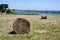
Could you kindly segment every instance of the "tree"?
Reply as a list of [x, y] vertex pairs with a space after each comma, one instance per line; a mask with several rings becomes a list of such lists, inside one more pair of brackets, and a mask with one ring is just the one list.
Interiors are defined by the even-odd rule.
[[0, 10], [2, 13], [6, 11], [8, 7], [8, 4], [1, 4], [0, 6]]
[[7, 13], [11, 13], [11, 10], [9, 9], [8, 8]]

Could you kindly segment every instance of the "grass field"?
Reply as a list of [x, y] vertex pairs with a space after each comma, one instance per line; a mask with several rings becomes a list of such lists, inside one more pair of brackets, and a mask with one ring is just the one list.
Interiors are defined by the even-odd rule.
[[[41, 15], [0, 15], [0, 40], [60, 40], [60, 16], [48, 16], [48, 18], [46, 19], [40, 19]], [[22, 18], [26, 19], [30, 22], [31, 26], [31, 30], [30, 34], [7, 34], [12, 31], [13, 31], [13, 27], [11, 26], [13, 26], [13, 22], [14, 22], [16, 18]]]

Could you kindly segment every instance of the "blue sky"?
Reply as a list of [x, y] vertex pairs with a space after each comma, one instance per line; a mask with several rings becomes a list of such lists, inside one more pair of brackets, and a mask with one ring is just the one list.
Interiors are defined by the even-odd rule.
[[10, 9], [15, 9], [28, 10], [60, 10], [60, 0], [0, 0], [0, 4], [8, 4]]

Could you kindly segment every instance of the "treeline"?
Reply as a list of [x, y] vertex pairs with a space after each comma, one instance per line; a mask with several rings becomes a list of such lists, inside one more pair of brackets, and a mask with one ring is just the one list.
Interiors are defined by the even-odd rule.
[[42, 11], [45, 13], [60, 13], [60, 11]]
[[34, 12], [45, 13], [60, 13], [60, 11], [52, 11], [46, 10], [48, 11], [40, 10], [24, 10], [12, 9], [13, 12], [17, 11], [22, 12]]

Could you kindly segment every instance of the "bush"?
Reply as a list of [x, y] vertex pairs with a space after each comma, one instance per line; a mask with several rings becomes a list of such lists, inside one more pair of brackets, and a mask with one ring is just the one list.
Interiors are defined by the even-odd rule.
[[13, 13], [9, 8], [7, 11], [7, 14], [13, 14]]

